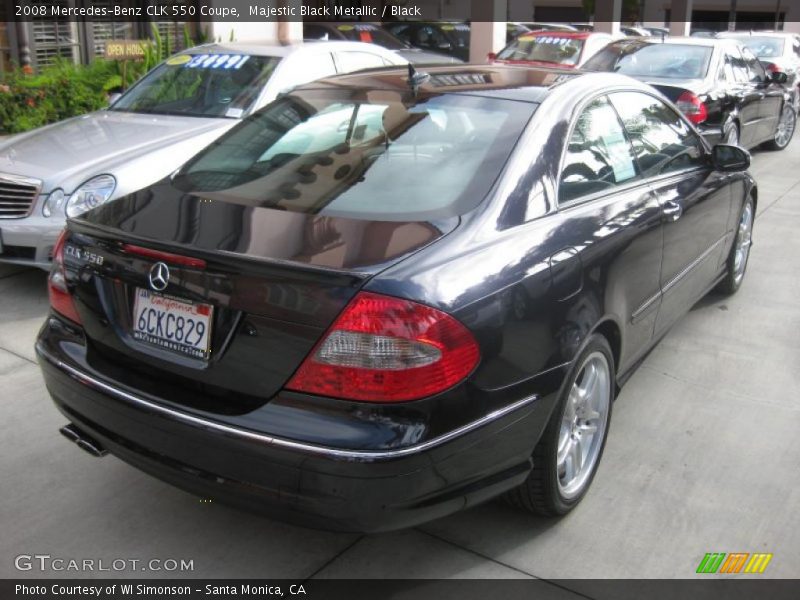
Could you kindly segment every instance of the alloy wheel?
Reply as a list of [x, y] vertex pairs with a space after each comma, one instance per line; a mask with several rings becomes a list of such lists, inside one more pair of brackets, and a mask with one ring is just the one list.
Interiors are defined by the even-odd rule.
[[790, 106], [786, 105], [784, 109], [775, 134], [775, 143], [778, 147], [783, 148], [791, 141], [796, 125], [796, 116], [793, 109]]
[[748, 202], [743, 211], [740, 221], [735, 244], [734, 267], [733, 265], [734, 276], [734, 280], [737, 285], [741, 282], [744, 276], [752, 242], [753, 214], [753, 204]]
[[586, 486], [597, 463], [602, 447], [608, 420], [611, 398], [611, 371], [608, 360], [602, 352], [594, 352], [586, 357], [575, 380], [567, 398], [559, 433], [557, 456], [557, 474], [559, 490], [565, 498], [570, 499], [579, 495]]

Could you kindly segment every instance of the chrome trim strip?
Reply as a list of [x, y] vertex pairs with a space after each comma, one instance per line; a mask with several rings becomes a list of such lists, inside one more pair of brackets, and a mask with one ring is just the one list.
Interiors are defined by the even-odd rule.
[[425, 442], [395, 450], [381, 451], [353, 450], [336, 448], [305, 443], [256, 432], [220, 423], [191, 415], [165, 407], [119, 389], [94, 377], [80, 371], [48, 354], [38, 342], [36, 348], [37, 355], [79, 382], [116, 398], [193, 426], [268, 445], [322, 456], [328, 458], [367, 462], [391, 460], [420, 453], [444, 444], [488, 424], [538, 400], [539, 396], [533, 395], [492, 412], [479, 419]]
[[712, 253], [721, 242], [723, 242], [726, 236], [719, 239], [710, 247], [677, 274], [668, 282], [664, 285], [662, 289], [644, 301], [644, 303], [631, 314], [631, 322], [634, 323], [638, 322], [651, 306], [665, 294], [693, 269], [696, 267]]
[[720, 238], [699, 256], [671, 279], [671, 280], [664, 285], [662, 289], [664, 294], [665, 294], [690, 272], [690, 271], [696, 267], [712, 253], [726, 237], [724, 236]]
[[631, 322], [635, 324], [639, 321], [642, 316], [646, 313], [651, 306], [661, 298], [663, 294], [661, 289], [654, 294], [650, 297], [644, 301], [644, 303], [631, 314]]

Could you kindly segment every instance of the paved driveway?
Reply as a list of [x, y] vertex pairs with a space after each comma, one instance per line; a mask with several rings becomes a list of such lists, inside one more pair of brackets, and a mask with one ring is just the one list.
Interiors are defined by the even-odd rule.
[[795, 577], [800, 576], [800, 486], [796, 485], [800, 455], [800, 228], [800, 142], [783, 153], [755, 152], [753, 170], [760, 184], [759, 214], [747, 281], [734, 298], [710, 297], [703, 301], [666, 336], [626, 386], [617, 401], [606, 453], [592, 489], [578, 510], [560, 521], [539, 519], [495, 502], [406, 532], [367, 536], [309, 531], [207, 503], [144, 475], [112, 457], [96, 460], [68, 444], [56, 431], [65, 422], [51, 404], [34, 360], [33, 340], [48, 308], [43, 272], [0, 269], [0, 392], [3, 408], [0, 424], [0, 524], [0, 577], [20, 576], [13, 564], [15, 555], [40, 553], [66, 558], [193, 559], [196, 577], [304, 578], [309, 577], [545, 577], [689, 577], [706, 552], [769, 552], [775, 555], [764, 576]]

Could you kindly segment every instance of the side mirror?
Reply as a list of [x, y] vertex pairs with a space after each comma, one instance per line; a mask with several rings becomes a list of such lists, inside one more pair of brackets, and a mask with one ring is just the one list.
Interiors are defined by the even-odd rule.
[[777, 84], [784, 84], [788, 81], [788, 77], [787, 73], [780, 71], [771, 72], [770, 77], [770, 81]]
[[489, 52], [487, 55], [487, 57], [488, 61], [492, 61], [496, 60], [497, 56], [497, 53], [493, 52]]
[[741, 147], [724, 144], [717, 144], [712, 150], [712, 162], [715, 169], [720, 171], [729, 172], [738, 172], [747, 170], [750, 167], [751, 157], [749, 152]]
[[109, 107], [113, 106], [121, 96], [123, 94], [116, 92], [108, 95], [108, 103]]

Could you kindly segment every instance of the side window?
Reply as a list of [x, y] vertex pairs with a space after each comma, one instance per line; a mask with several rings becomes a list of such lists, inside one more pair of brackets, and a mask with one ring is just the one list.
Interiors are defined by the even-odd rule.
[[586, 195], [613, 188], [618, 185], [636, 178], [637, 172], [632, 149], [617, 115], [606, 98], [599, 98], [585, 108], [578, 118], [569, 141], [559, 184], [559, 202], [567, 202]]
[[748, 69], [749, 77], [749, 81], [752, 83], [762, 83], [767, 81], [767, 76], [764, 68], [752, 52], [747, 48], [742, 48], [742, 53]]
[[621, 92], [610, 95], [612, 103], [621, 117], [628, 135], [632, 142], [642, 176], [648, 177], [706, 165], [705, 150], [701, 140], [679, 114], [655, 97], [639, 92]]
[[336, 52], [336, 60], [340, 73], [348, 73], [364, 69], [381, 67], [385, 66], [384, 59], [380, 56], [375, 54], [364, 52], [356, 52]]

